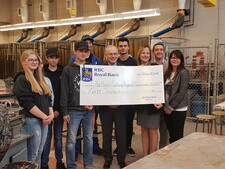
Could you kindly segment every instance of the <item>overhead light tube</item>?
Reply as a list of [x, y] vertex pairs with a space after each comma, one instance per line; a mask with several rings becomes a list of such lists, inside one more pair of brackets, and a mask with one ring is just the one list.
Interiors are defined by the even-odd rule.
[[159, 8], [155, 8], [153, 9], [149, 9], [134, 11], [125, 12], [121, 13], [115, 13], [100, 15], [84, 17], [77, 17], [64, 19], [54, 20], [43, 21], [31, 22], [21, 23], [9, 25], [6, 25], [0, 26], [0, 31], [9, 31], [16, 30], [33, 28], [50, 27], [63, 26], [79, 24], [95, 23], [99, 22], [114, 21], [131, 19], [138, 18], [144, 18], [148, 17], [159, 16], [160, 15], [160, 11]]

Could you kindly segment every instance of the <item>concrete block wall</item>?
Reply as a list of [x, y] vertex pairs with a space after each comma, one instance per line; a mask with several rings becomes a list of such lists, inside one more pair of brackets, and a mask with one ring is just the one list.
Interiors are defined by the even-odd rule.
[[214, 43], [215, 39], [215, 38], [219, 38], [221, 42], [225, 40], [225, 34], [224, 30], [225, 26], [225, 18], [224, 20], [225, 15], [224, 11], [225, 7], [225, 0], [217, 0], [217, 5], [214, 7], [207, 8], [203, 6], [195, 1], [195, 12], [194, 25], [189, 27], [183, 28], [184, 32], [183, 36], [191, 40], [192, 43], [201, 44], [209, 44], [210, 42]]

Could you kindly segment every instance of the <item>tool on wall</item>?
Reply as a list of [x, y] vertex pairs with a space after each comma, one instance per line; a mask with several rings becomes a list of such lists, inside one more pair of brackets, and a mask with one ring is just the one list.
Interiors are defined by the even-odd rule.
[[101, 34], [103, 34], [106, 30], [107, 26], [106, 28], [106, 25], [112, 22], [102, 22], [97, 25], [99, 27], [95, 33], [93, 34], [91, 34], [91, 36], [93, 39], [100, 35]]
[[128, 28], [129, 29], [125, 31], [118, 35], [117, 37], [123, 37], [129, 34], [134, 31], [138, 30], [140, 26], [140, 19], [134, 19], [133, 21], [134, 23], [130, 26], [132, 27]]
[[[45, 27], [44, 29], [39, 31], [35, 34], [33, 38], [32, 38], [27, 42], [35, 42], [47, 37], [48, 37], [49, 33], [50, 33], [50, 29], [53, 29], [55, 27]], [[39, 33], [42, 31], [42, 32], [40, 35]]]
[[[140, 25], [140, 21], [144, 19], [133, 19], [131, 20], [124, 25], [120, 28], [113, 34], [112, 33], [112, 38], [116, 38], [123, 37], [131, 33], [132, 32], [133, 32], [139, 29]], [[128, 27], [126, 30], [121, 33], [120, 31], [126, 27]]]
[[[77, 31], [77, 27], [82, 26], [80, 25], [71, 25], [70, 27], [66, 29], [58, 39], [58, 41], [66, 41], [67, 40], [71, 37], [75, 35], [76, 35]], [[65, 32], [69, 32], [67, 33], [65, 35]]]
[[20, 35], [21, 36], [17, 38], [16, 43], [20, 43], [28, 37], [29, 33], [29, 31], [33, 30], [31, 29], [23, 29]]

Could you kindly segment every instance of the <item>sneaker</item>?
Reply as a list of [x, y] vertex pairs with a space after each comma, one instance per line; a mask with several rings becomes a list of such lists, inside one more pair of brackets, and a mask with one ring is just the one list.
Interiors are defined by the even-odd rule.
[[41, 169], [49, 169], [49, 166], [47, 165], [41, 165]]
[[65, 164], [63, 162], [59, 162], [59, 164], [57, 161], [56, 168], [57, 169], [66, 169]]
[[113, 151], [113, 156], [117, 156], [118, 151], [117, 148]]
[[130, 146], [129, 148], [128, 146], [127, 151], [128, 156], [133, 157], [135, 157], [135, 152], [134, 151]]
[[93, 154], [100, 156], [103, 156], [103, 150], [99, 147], [98, 146], [97, 150], [93, 150]]
[[125, 162], [120, 162], [117, 164], [121, 167], [119, 168], [123, 168], [127, 166]]

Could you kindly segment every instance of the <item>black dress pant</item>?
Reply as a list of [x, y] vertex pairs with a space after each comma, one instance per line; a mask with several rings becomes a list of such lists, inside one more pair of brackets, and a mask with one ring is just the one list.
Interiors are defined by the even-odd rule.
[[112, 139], [113, 124], [114, 122], [115, 126], [116, 141], [118, 153], [117, 151], [117, 159], [118, 163], [123, 162], [125, 162], [126, 152], [126, 147], [127, 125], [127, 117], [128, 113], [127, 110], [127, 106], [120, 106], [116, 108], [111, 108], [107, 106], [100, 106], [99, 109], [99, 113], [102, 126], [103, 142], [103, 150], [105, 161], [111, 161], [113, 160], [112, 149]]
[[133, 106], [127, 106], [128, 111], [127, 124], [127, 141], [126, 139], [127, 144], [127, 148], [130, 147], [131, 147], [133, 134], [133, 122], [135, 114], [135, 110]]
[[172, 113], [168, 115], [169, 114], [164, 114], [165, 119], [167, 127], [167, 128], [169, 132], [170, 140], [169, 138], [170, 143], [172, 143], [182, 138], [183, 138], [184, 129], [184, 125], [187, 112], [188, 111], [172, 111]]

